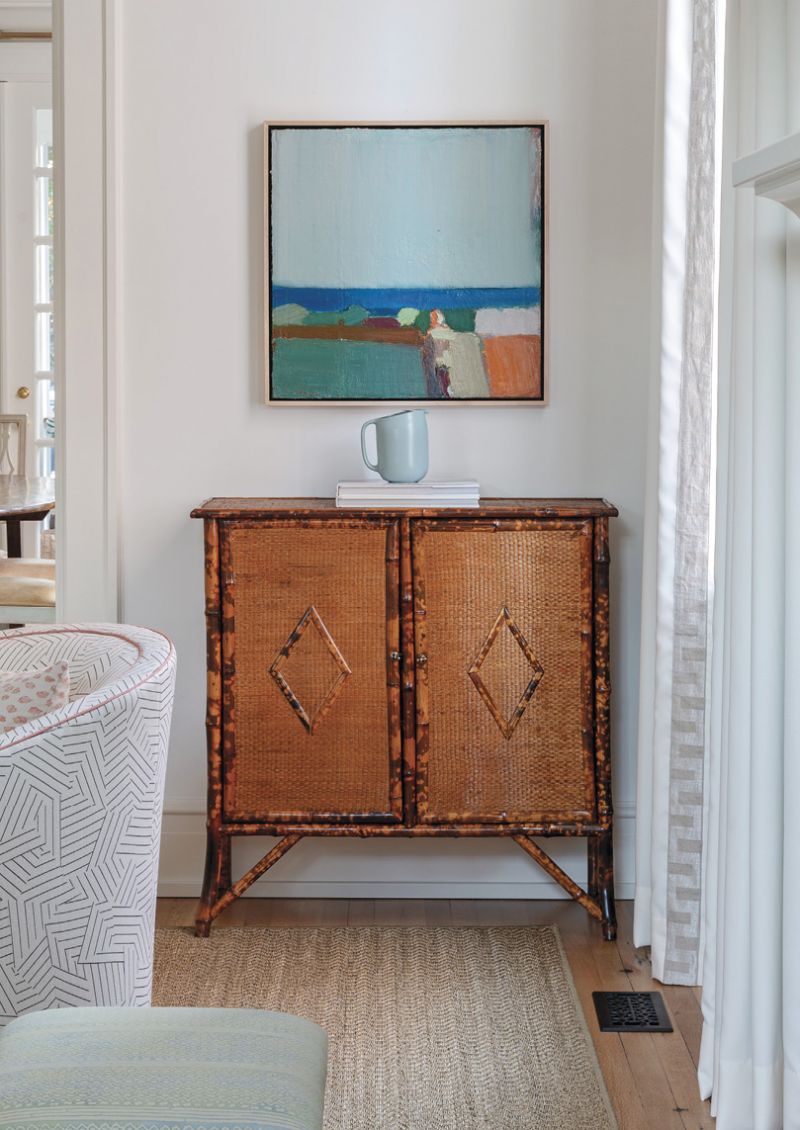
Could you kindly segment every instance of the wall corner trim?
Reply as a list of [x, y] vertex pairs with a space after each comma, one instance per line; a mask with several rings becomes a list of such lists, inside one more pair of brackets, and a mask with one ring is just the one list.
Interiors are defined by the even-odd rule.
[[55, 170], [55, 307], [58, 476], [56, 480], [57, 532], [57, 618], [63, 621], [116, 621], [119, 617], [118, 391], [120, 380], [121, 305], [119, 287], [119, 87], [120, 81], [119, 0], [53, 0], [53, 58]]

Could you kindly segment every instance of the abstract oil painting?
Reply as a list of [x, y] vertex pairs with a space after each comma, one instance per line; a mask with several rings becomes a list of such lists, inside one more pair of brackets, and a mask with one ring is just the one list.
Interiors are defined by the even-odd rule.
[[545, 208], [545, 125], [541, 123], [496, 125], [265, 125], [265, 303], [267, 398], [272, 404], [401, 401], [544, 404], [545, 398], [544, 300]]

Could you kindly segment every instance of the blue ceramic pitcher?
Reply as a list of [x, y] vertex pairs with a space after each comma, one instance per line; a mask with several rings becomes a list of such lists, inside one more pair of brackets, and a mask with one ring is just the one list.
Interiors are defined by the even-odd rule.
[[[361, 428], [361, 445], [364, 462], [368, 468], [379, 473], [384, 480], [394, 483], [411, 483], [420, 481], [428, 471], [428, 446], [427, 411], [418, 409], [401, 412], [367, 421]], [[366, 453], [366, 430], [371, 425], [375, 426], [377, 462], [372, 464]]]

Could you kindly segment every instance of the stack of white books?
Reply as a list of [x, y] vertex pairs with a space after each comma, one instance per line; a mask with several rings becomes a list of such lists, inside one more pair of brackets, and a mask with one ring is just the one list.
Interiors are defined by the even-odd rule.
[[477, 481], [451, 481], [439, 482], [429, 481], [414, 483], [390, 483], [380, 480], [339, 482], [337, 486], [336, 507], [365, 509], [370, 508], [401, 508], [418, 509], [441, 508], [475, 508], [479, 506], [480, 489]]

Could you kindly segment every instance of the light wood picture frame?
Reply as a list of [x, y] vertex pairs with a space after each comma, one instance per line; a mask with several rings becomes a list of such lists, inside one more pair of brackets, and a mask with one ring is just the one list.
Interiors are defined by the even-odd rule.
[[353, 406], [422, 405], [544, 406], [547, 402], [549, 337], [547, 323], [548, 125], [547, 121], [451, 123], [264, 123], [264, 356], [266, 401], [271, 405]]

